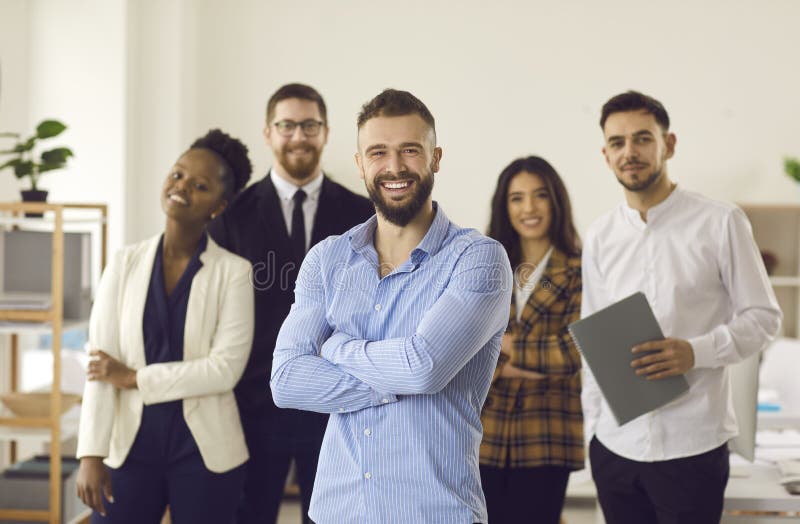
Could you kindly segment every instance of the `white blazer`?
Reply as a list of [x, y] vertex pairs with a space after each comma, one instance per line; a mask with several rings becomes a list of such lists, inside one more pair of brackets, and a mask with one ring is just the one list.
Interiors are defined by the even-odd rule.
[[123, 464], [138, 432], [144, 405], [183, 399], [184, 417], [207, 468], [220, 474], [246, 462], [248, 454], [233, 389], [245, 369], [251, 348], [254, 323], [254, 301], [249, 262], [223, 249], [209, 237], [206, 250], [200, 255], [202, 266], [191, 283], [184, 332], [184, 361], [146, 365], [142, 326], [145, 303], [160, 235], [143, 242], [123, 248], [112, 259], [103, 274], [93, 305], [89, 329], [89, 347], [103, 351], [136, 371], [138, 389], [120, 390], [105, 382], [88, 381], [84, 391], [79, 428], [77, 456], [101, 456], [109, 467], [118, 468]]

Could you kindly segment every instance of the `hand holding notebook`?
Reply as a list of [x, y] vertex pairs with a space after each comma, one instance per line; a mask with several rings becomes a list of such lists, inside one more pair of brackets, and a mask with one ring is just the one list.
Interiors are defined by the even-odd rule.
[[656, 380], [676, 375], [682, 375], [694, 366], [694, 353], [691, 345], [687, 340], [672, 338], [665, 338], [646, 342], [633, 347], [632, 352], [636, 358], [631, 363], [637, 375], [644, 375], [649, 380]]
[[637, 293], [572, 324], [569, 329], [577, 346], [583, 355], [615, 418], [620, 425], [668, 403], [690, 388], [683, 374], [649, 381], [645, 375], [637, 375], [631, 364], [632, 360], [641, 359], [646, 353], [633, 353], [632, 348], [647, 342], [665, 339], [644, 294]]

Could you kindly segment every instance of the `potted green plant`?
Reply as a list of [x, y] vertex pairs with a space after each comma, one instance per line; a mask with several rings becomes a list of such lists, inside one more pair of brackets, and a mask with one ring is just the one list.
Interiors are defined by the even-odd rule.
[[23, 139], [19, 133], [6, 132], [0, 133], [0, 137], [14, 138], [17, 142], [11, 149], [0, 151], [0, 155], [9, 155], [13, 157], [0, 165], [0, 171], [6, 168], [13, 169], [15, 175], [18, 179], [29, 178], [30, 182], [30, 189], [21, 190], [22, 200], [32, 202], [46, 202], [47, 192], [38, 188], [38, 180], [42, 174], [65, 167], [68, 159], [73, 156], [73, 152], [68, 147], [58, 147], [43, 151], [37, 159], [34, 154], [34, 150], [40, 140], [46, 140], [59, 135], [67, 128], [61, 121], [46, 119], [39, 123], [34, 135]]
[[794, 180], [800, 184], [800, 159], [789, 157], [784, 158], [784, 168], [787, 175]]

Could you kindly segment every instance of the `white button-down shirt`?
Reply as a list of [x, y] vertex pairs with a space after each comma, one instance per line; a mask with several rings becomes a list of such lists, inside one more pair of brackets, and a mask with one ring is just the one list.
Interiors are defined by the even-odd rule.
[[311, 237], [315, 215], [318, 207], [319, 197], [323, 180], [323, 175], [321, 174], [303, 186], [298, 186], [284, 179], [276, 173], [273, 167], [270, 172], [271, 179], [275, 187], [281, 203], [281, 207], [288, 234], [291, 236], [292, 215], [294, 207], [293, 197], [298, 189], [302, 189], [307, 195], [303, 203], [303, 210], [304, 214], [306, 250], [310, 248]]
[[668, 198], [647, 212], [647, 222], [643, 221], [638, 211], [623, 204], [596, 220], [587, 232], [583, 253], [583, 279], [582, 318], [638, 291], [645, 294], [666, 337], [687, 339], [694, 349], [695, 366], [685, 374], [691, 389], [670, 403], [619, 427], [588, 368], [584, 365], [583, 403], [588, 435], [594, 434], [608, 448], [620, 456], [639, 461], [659, 461], [695, 455], [715, 448], [737, 435], [738, 431], [730, 395], [730, 385], [726, 365], [737, 362], [763, 349], [779, 331], [782, 315], [767, 276], [747, 218], [737, 206], [712, 200], [676, 187]]

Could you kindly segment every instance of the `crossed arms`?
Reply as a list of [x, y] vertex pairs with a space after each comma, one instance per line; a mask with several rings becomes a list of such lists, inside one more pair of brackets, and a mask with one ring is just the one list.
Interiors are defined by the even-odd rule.
[[276, 345], [270, 382], [274, 401], [278, 406], [327, 413], [344, 413], [397, 401], [397, 395], [433, 394], [442, 390], [475, 354], [504, 329], [508, 317], [512, 279], [509, 264], [503, 248], [495, 242], [485, 240], [472, 243], [461, 254], [453, 267], [447, 284], [433, 305], [423, 316], [412, 335], [373, 341], [361, 339], [331, 327], [326, 315], [327, 306], [321, 261], [327, 242], [310, 251], [300, 270], [295, 291], [295, 303], [279, 334]]

